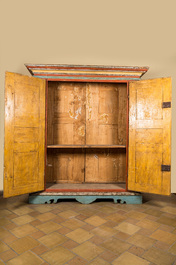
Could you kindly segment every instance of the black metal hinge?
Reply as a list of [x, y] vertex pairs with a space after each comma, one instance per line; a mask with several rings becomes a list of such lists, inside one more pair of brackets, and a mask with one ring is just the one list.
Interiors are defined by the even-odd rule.
[[171, 171], [171, 166], [169, 165], [161, 165], [161, 171]]
[[171, 102], [163, 102], [162, 104], [162, 108], [171, 108]]

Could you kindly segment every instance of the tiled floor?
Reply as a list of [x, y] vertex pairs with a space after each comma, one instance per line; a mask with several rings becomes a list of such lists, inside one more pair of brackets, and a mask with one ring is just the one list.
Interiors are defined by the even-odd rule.
[[15, 265], [35, 265], [56, 264], [79, 265], [89, 264], [94, 265], [106, 265], [110, 264], [117, 265], [167, 265], [176, 264], [176, 194], [169, 197], [143, 195], [144, 203], [141, 205], [135, 205], [115, 204], [110, 201], [103, 201], [95, 202], [89, 205], [83, 205], [75, 201], [64, 201], [56, 204], [44, 205], [29, 205], [27, 201], [28, 195], [7, 199], [0, 198], [0, 264]]

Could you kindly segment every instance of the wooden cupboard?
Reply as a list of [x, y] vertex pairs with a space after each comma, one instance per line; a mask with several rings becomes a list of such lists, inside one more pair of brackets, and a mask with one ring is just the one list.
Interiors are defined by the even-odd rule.
[[36, 65], [26, 64], [27, 68], [34, 77], [30, 77], [8, 72], [6, 74], [5, 101], [5, 137], [4, 160], [4, 197], [7, 197], [44, 190], [50, 192], [78, 192], [88, 191], [95, 192], [101, 191], [105, 192], [134, 191], [170, 195], [171, 139], [171, 78], [164, 78], [148, 80], [140, 80], [141, 76], [147, 71], [148, 67], [127, 67], [93, 66], [61, 65]]

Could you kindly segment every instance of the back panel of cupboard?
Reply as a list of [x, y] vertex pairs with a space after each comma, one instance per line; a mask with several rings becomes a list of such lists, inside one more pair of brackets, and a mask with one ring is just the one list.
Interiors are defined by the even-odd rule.
[[67, 145], [65, 146], [79, 145], [80, 148], [68, 148], [58, 149], [56, 148], [48, 150], [47, 157], [46, 182], [69, 183], [98, 182], [106, 183], [117, 182], [121, 182], [125, 181], [126, 169], [126, 154], [125, 149], [97, 148], [86, 149], [81, 147], [87, 145], [95, 145], [96, 147], [100, 145], [106, 145], [110, 147], [113, 145], [126, 145], [127, 101], [127, 93], [126, 84], [118, 83], [114, 84], [102, 83], [92, 83], [48, 82], [47, 132], [47, 145]]

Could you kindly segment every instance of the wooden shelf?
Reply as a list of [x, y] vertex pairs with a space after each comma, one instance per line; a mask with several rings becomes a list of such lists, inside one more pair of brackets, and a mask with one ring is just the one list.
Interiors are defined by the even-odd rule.
[[124, 145], [49, 145], [46, 147], [50, 149], [65, 148], [120, 148], [124, 149], [127, 147]]

